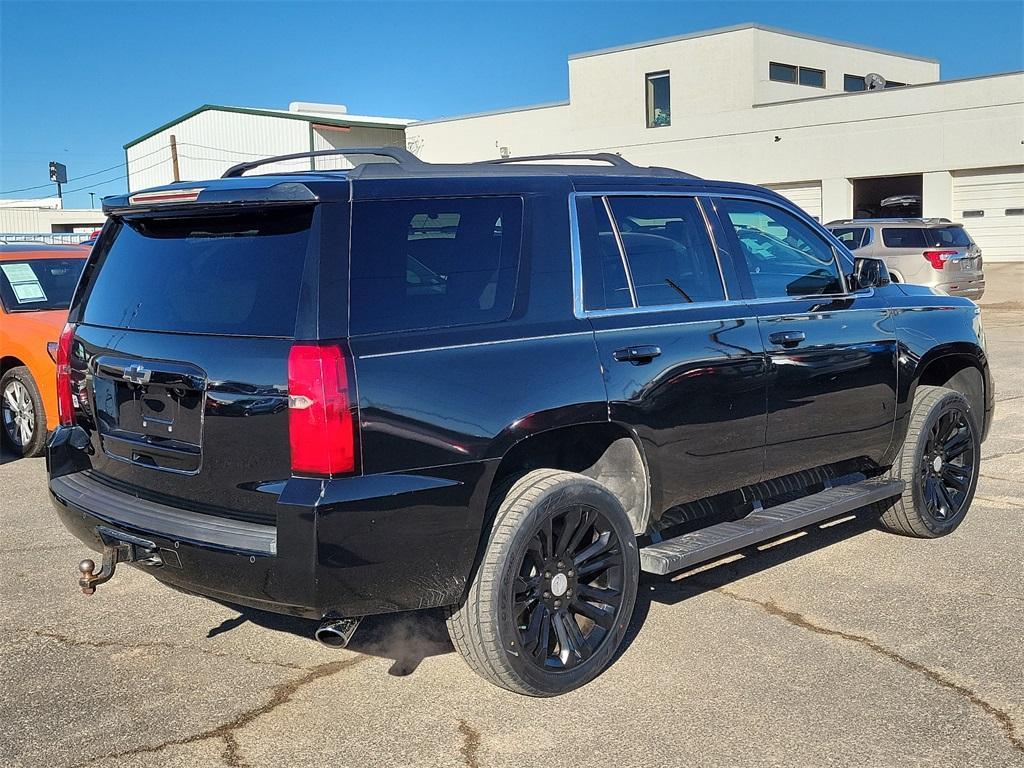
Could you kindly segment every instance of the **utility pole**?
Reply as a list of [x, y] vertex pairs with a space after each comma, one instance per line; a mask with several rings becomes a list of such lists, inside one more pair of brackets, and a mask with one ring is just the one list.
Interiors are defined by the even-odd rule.
[[180, 180], [179, 163], [177, 149], [176, 137], [172, 134], [170, 137], [170, 146], [173, 174], [173, 182], [179, 182]]

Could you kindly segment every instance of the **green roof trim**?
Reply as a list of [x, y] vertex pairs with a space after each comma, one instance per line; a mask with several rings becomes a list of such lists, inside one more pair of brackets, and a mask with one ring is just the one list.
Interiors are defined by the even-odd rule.
[[158, 127], [126, 143], [123, 147], [126, 151], [133, 146], [194, 116], [206, 111], [214, 111], [272, 117], [276, 118], [301, 120], [313, 124], [319, 124], [343, 127], [361, 127], [403, 130], [405, 126], [401, 124], [389, 123], [380, 123], [348, 120], [344, 118], [330, 118], [283, 111], [226, 106], [221, 105], [205, 104]]

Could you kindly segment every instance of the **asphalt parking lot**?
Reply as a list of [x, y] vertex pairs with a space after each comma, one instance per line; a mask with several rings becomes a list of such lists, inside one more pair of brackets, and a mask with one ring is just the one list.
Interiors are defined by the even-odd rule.
[[971, 513], [955, 535], [931, 542], [880, 533], [863, 514], [675, 580], [644, 578], [629, 641], [619, 660], [595, 683], [562, 698], [536, 701], [505, 692], [476, 677], [453, 651], [436, 612], [365, 621], [349, 651], [326, 650], [311, 639], [314, 624], [233, 609], [168, 590], [143, 573], [127, 567], [89, 599], [76, 590], [76, 562], [87, 553], [58, 523], [46, 498], [44, 461], [0, 459], [0, 719], [0, 764], [7, 766], [292, 766], [297, 765], [368, 766], [738, 766], [1024, 766], [1024, 549], [1021, 531], [1024, 496], [1024, 270], [989, 268], [985, 323], [997, 390], [996, 420], [983, 452], [982, 478]]

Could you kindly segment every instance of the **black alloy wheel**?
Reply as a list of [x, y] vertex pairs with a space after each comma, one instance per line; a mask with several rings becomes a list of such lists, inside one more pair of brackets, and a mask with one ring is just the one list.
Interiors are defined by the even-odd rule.
[[623, 602], [624, 557], [623, 546], [610, 522], [601, 512], [591, 506], [576, 505], [559, 510], [544, 518], [536, 528], [521, 557], [512, 600], [512, 609], [521, 645], [534, 665], [548, 670], [569, 669], [592, 657], [606, 640], [619, 618]]
[[971, 419], [965, 411], [958, 407], [951, 407], [931, 425], [928, 441], [922, 456], [919, 479], [927, 511], [936, 522], [946, 522], [964, 512], [975, 475], [975, 448], [974, 427]]

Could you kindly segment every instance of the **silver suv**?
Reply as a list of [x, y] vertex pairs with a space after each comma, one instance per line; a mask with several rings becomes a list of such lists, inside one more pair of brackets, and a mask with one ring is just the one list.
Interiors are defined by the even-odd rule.
[[944, 219], [889, 218], [885, 219], [855, 219], [830, 222], [827, 226], [855, 255], [881, 259], [887, 266], [893, 281], [918, 284], [938, 289], [950, 295], [964, 296], [977, 301], [983, 296], [985, 288], [981, 251], [962, 225]]

